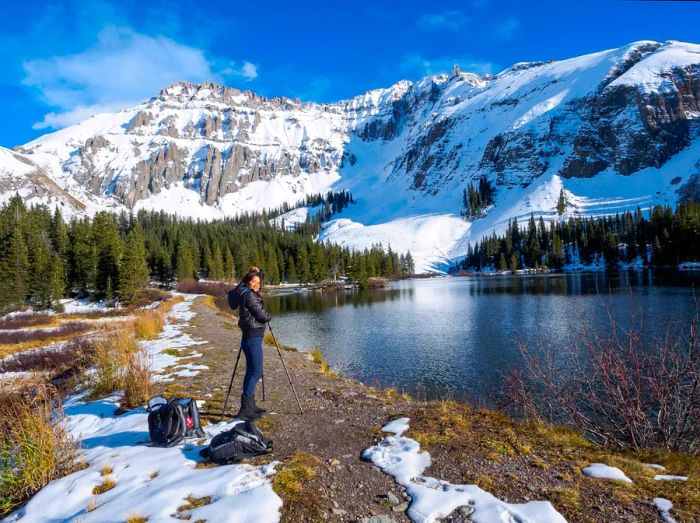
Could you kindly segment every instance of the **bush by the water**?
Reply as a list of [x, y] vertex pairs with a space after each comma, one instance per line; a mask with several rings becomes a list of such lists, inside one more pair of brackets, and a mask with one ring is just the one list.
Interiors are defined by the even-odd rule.
[[689, 322], [672, 321], [656, 336], [646, 335], [641, 320], [625, 329], [612, 320], [607, 335], [597, 335], [585, 327], [570, 350], [549, 346], [528, 347], [525, 343], [520, 345], [525, 369], [511, 373], [505, 392], [507, 403], [525, 417], [573, 426], [581, 430], [595, 443], [637, 450], [659, 450], [680, 451], [696, 455], [700, 454], [700, 347], [698, 332], [698, 307]]

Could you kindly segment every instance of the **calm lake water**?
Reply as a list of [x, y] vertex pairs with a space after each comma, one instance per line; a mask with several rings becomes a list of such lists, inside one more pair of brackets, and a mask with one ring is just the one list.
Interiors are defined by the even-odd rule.
[[610, 325], [608, 312], [625, 325], [635, 317], [644, 317], [644, 329], [655, 333], [669, 319], [689, 321], [694, 309], [693, 291], [700, 282], [700, 273], [657, 273], [646, 271], [613, 274], [601, 273], [479, 277], [452, 277], [392, 282], [390, 288], [378, 290], [326, 292], [305, 292], [266, 298], [266, 306], [274, 318], [272, 324], [281, 343], [303, 350], [319, 347], [332, 368], [369, 384], [394, 385], [403, 390], [425, 393], [429, 397], [445, 395], [488, 403], [490, 394], [499, 388], [505, 373], [520, 365], [519, 341], [533, 345], [543, 342], [564, 348], [570, 346], [585, 324], [603, 333]]

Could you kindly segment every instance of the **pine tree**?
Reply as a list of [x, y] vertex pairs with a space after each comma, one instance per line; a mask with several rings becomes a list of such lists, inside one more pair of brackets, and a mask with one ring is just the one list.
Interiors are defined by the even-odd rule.
[[63, 260], [59, 254], [54, 254], [50, 257], [48, 278], [49, 284], [49, 307], [51, 307], [58, 312], [63, 312], [63, 306], [59, 300], [64, 297], [66, 282], [65, 268]]
[[560, 191], [556, 208], [557, 212], [560, 217], [565, 212], [567, 204], [566, 201], [565, 194], [563, 188], [561, 188]]
[[92, 225], [92, 236], [95, 247], [96, 261], [96, 265], [95, 284], [94, 288], [96, 297], [103, 297], [106, 289], [107, 277], [111, 278], [112, 286], [119, 288], [119, 265], [124, 248], [117, 226], [114, 216], [106, 212], [100, 212], [95, 215]]
[[415, 266], [413, 258], [409, 250], [406, 254], [406, 264], [407, 272], [410, 276], [415, 274]]
[[308, 254], [305, 246], [303, 244], [298, 251], [298, 257], [296, 261], [296, 266], [298, 273], [300, 282], [303, 284], [307, 284], [309, 282], [311, 275], [310, 266], [308, 258]]
[[315, 282], [322, 282], [327, 278], [328, 270], [325, 260], [323, 245], [319, 243], [314, 246], [311, 269], [312, 271], [312, 277]]
[[503, 252], [502, 251], [500, 255], [499, 269], [501, 272], [505, 272], [509, 269], [508, 268], [505, 256]]
[[90, 229], [90, 221], [86, 218], [82, 220], [73, 220], [70, 225], [69, 232], [68, 277], [68, 286], [77, 290], [81, 296], [87, 295], [88, 291], [94, 288], [94, 284], [96, 269], [96, 254], [94, 245], [91, 238]]
[[137, 221], [129, 233], [126, 240], [125, 249], [119, 268], [119, 293], [120, 299], [127, 303], [131, 302], [139, 293], [146, 289], [149, 277], [149, 271], [146, 259], [146, 252], [143, 231]]
[[18, 228], [15, 228], [10, 235], [6, 251], [3, 254], [0, 264], [2, 278], [3, 298], [4, 305], [13, 310], [22, 308], [28, 295], [28, 281], [29, 261], [27, 248], [22, 234]]
[[286, 265], [285, 269], [286, 281], [290, 283], [296, 283], [298, 280], [296, 269], [294, 262], [293, 256], [288, 256], [286, 260]]

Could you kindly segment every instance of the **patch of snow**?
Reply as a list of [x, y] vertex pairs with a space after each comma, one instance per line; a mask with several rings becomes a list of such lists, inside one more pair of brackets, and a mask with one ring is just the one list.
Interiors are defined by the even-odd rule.
[[109, 308], [105, 300], [95, 301], [90, 301], [87, 299], [62, 299], [60, 301], [64, 308], [64, 313], [71, 314], [75, 314], [93, 312], [99, 312], [117, 309], [120, 307], [117, 303], [116, 307]]
[[666, 469], [667, 468], [659, 464], [645, 463], [644, 466], [658, 470], [665, 471]]
[[616, 467], [609, 466], [602, 463], [594, 463], [581, 470], [587, 476], [598, 479], [608, 479], [622, 481], [628, 483], [632, 483], [631, 479], [627, 477], [623, 471]]
[[658, 497], [653, 499], [653, 501], [657, 508], [660, 516], [665, 523], [677, 523], [677, 521], [671, 516], [670, 512], [673, 507], [673, 505], [671, 501], [667, 499]]
[[661, 475], [656, 475], [654, 476], [654, 480], [659, 481], [687, 481], [688, 477], [684, 476], [672, 475], [663, 475], [659, 474]]
[[412, 521], [429, 523], [448, 515], [460, 506], [472, 506], [475, 510], [470, 516], [470, 520], [479, 523], [491, 523], [495, 521], [512, 522], [516, 521], [550, 523], [565, 523], [566, 521], [548, 501], [532, 501], [522, 504], [505, 503], [489, 493], [474, 485], [456, 485], [434, 478], [422, 476], [423, 471], [430, 466], [430, 455], [426, 451], [421, 452], [419, 443], [414, 440], [400, 435], [408, 428], [408, 418], [401, 418], [386, 425], [382, 430], [396, 434], [383, 439], [375, 445], [363, 451], [362, 458], [371, 462], [404, 486], [412, 501], [406, 514]]

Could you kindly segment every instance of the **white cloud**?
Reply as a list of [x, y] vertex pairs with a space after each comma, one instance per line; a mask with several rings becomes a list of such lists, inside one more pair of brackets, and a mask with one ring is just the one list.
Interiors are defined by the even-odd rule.
[[[222, 81], [224, 73], [217, 70], [202, 50], [179, 43], [167, 37], [140, 34], [128, 28], [108, 26], [101, 30], [94, 45], [77, 54], [32, 60], [24, 63], [25, 77], [22, 83], [38, 91], [40, 99], [55, 110], [45, 115], [43, 120], [34, 124], [35, 129], [58, 128], [78, 122], [97, 112], [112, 111], [133, 105], [158, 93], [163, 87], [178, 81]], [[257, 77], [257, 66], [245, 61], [236, 74], [248, 80]]]
[[242, 77], [247, 81], [251, 81], [258, 77], [257, 66], [250, 62], [246, 61], [239, 67], [237, 67], [236, 62], [231, 62], [228, 67], [222, 70], [221, 73], [222, 75], [227, 76]]
[[519, 20], [513, 17], [510, 17], [502, 21], [492, 25], [492, 30], [495, 34], [497, 36], [505, 40], [513, 38], [518, 30], [520, 26]]
[[466, 17], [461, 12], [455, 11], [443, 11], [445, 12], [425, 14], [417, 20], [416, 25], [420, 28], [426, 30], [438, 30], [442, 29], [451, 30], [457, 30], [464, 26], [467, 21]]
[[478, 74], [485, 74], [493, 72], [494, 66], [491, 62], [481, 61], [466, 57], [440, 57], [428, 59], [419, 54], [407, 54], [399, 65], [400, 70], [405, 73], [416, 73], [422, 76], [433, 75], [441, 73], [449, 73], [455, 64], [459, 65], [462, 72], [470, 72]]

